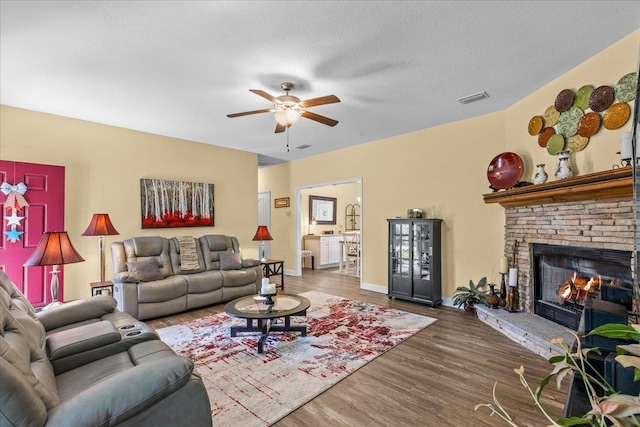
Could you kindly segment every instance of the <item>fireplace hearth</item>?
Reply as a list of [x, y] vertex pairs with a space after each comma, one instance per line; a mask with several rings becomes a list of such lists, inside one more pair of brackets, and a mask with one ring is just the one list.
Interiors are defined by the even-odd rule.
[[535, 314], [577, 331], [585, 304], [588, 300], [599, 299], [620, 303], [631, 312], [632, 289], [631, 252], [622, 250], [541, 244], [536, 242], [532, 247], [532, 272], [534, 299], [534, 314]]

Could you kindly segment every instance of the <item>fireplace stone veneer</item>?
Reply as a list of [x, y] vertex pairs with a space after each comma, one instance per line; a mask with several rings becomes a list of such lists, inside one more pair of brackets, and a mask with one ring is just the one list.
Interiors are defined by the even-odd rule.
[[633, 203], [629, 197], [615, 199], [570, 201], [546, 204], [505, 208], [505, 254], [511, 260], [515, 241], [519, 242], [517, 246], [516, 266], [518, 270], [518, 285], [522, 310], [528, 313], [534, 313], [534, 293], [531, 268], [533, 268], [532, 244], [537, 243], [544, 244], [633, 251]]

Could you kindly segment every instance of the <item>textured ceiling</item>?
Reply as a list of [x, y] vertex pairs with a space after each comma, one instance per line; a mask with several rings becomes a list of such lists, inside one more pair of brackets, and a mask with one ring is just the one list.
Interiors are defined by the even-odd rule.
[[[505, 109], [640, 27], [640, 1], [317, 1], [0, 1], [0, 100], [2, 104], [258, 153], [268, 163], [292, 160]], [[287, 151], [287, 133], [274, 134], [275, 122], [271, 113], [229, 119], [225, 114], [272, 107], [268, 101], [248, 91], [259, 88], [275, 96], [283, 95], [279, 85], [288, 80], [297, 86], [291, 93], [303, 99], [335, 94], [342, 103], [312, 107], [311, 111], [340, 121], [332, 128], [304, 118], [289, 130], [290, 151]], [[455, 99], [485, 90], [490, 98], [463, 106]], [[311, 146], [303, 150], [294, 147], [304, 144]]]

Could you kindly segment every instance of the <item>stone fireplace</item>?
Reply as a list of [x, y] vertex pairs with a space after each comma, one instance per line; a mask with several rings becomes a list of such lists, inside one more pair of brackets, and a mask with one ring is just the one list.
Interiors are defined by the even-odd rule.
[[[545, 311], [545, 304], [540, 305], [539, 301], [553, 298], [542, 295], [542, 288], [537, 290], [535, 280], [544, 273], [539, 270], [536, 277], [536, 267], [540, 270], [540, 248], [551, 248], [560, 252], [546, 256], [546, 269], [562, 275], [552, 280], [559, 281], [550, 292], [554, 293], [566, 281], [571, 281], [574, 269], [581, 279], [589, 280], [592, 272], [596, 277], [604, 275], [606, 285], [613, 280], [631, 283], [631, 258], [634, 236], [634, 218], [632, 196], [632, 170], [628, 167], [542, 184], [523, 187], [484, 195], [485, 203], [500, 203], [505, 209], [505, 254], [509, 259], [510, 265], [518, 267], [518, 285], [521, 307], [524, 312], [538, 314]], [[608, 266], [595, 267], [592, 263], [611, 256], [619, 261], [614, 261], [616, 273], [609, 274]], [[560, 258], [574, 258], [580, 249], [584, 254], [583, 261], [561, 260]], [[602, 270], [601, 274], [591, 270], [595, 268]], [[516, 256], [513, 262], [514, 246]]]

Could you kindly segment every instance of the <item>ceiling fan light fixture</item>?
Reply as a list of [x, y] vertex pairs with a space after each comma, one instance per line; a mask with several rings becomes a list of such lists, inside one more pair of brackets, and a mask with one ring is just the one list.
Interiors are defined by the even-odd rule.
[[291, 126], [298, 122], [300, 118], [299, 113], [292, 109], [281, 109], [283, 110], [276, 111], [274, 115], [277, 122], [284, 126]]

